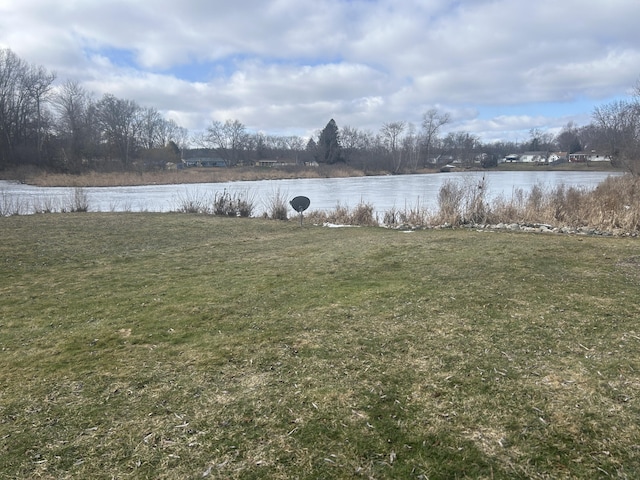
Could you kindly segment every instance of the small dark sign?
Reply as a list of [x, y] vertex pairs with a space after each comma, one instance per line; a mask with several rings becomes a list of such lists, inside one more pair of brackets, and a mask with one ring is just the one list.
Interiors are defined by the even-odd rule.
[[299, 213], [300, 217], [300, 225], [302, 228], [303, 220], [303, 212], [309, 207], [310, 203], [310, 199], [305, 196], [298, 196], [294, 198], [290, 201], [291, 207]]
[[291, 205], [293, 209], [300, 213], [304, 212], [309, 206], [310, 204], [310, 200], [308, 197], [302, 196], [297, 196], [290, 201], [290, 205]]

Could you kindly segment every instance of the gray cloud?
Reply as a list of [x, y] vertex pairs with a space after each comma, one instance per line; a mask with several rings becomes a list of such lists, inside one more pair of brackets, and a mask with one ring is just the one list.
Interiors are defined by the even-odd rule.
[[203, 129], [213, 119], [237, 118], [252, 129], [277, 133], [310, 134], [334, 117], [338, 124], [376, 130], [385, 122], [403, 120], [418, 124], [423, 111], [434, 106], [456, 114], [454, 128], [464, 129], [488, 139], [513, 139], [533, 127], [557, 128], [571, 120], [587, 121], [592, 106], [627, 93], [637, 80], [640, 70], [640, 37], [634, 21], [640, 17], [640, 4], [635, 0], [541, 0], [534, 2], [523, 0], [371, 0], [304, 2], [293, 0], [238, 0], [230, 2], [156, 0], [145, 2], [130, 0], [65, 0], [52, 9], [49, 0], [26, 0], [0, 4], [0, 46], [12, 49], [23, 58], [57, 72], [60, 79], [77, 79], [98, 96], [107, 92], [153, 106], [191, 130]]

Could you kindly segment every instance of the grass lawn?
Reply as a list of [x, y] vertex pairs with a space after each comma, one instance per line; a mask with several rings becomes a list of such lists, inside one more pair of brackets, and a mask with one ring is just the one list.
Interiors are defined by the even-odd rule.
[[0, 478], [139, 478], [162, 479], [205, 478], [398, 478], [407, 479], [496, 478], [640, 478], [640, 239], [479, 232], [468, 230], [429, 230], [406, 233], [380, 228], [321, 228], [297, 223], [178, 214], [83, 214], [38, 215], [0, 218]]

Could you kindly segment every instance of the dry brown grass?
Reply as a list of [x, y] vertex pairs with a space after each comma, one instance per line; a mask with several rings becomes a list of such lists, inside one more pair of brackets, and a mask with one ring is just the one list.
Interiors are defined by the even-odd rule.
[[640, 225], [640, 178], [629, 175], [619, 177], [609, 177], [594, 189], [560, 186], [548, 189], [537, 185], [528, 192], [517, 191], [510, 200], [501, 198], [489, 205], [491, 222], [539, 222], [558, 226], [591, 227], [609, 231], [614, 230], [637, 231]]
[[305, 215], [308, 223], [319, 225], [326, 224], [364, 226], [378, 226], [379, 222], [375, 215], [373, 205], [362, 202], [352, 208], [338, 203], [334, 209], [330, 211], [312, 211]]
[[24, 181], [30, 184], [43, 187], [71, 187], [75, 186], [92, 187], [127, 186], [162, 184], [217, 183], [236, 181], [247, 181], [302, 178], [330, 178], [360, 176], [364, 175], [361, 171], [343, 165], [335, 166], [326, 165], [319, 167], [292, 166], [279, 168], [238, 167], [230, 168], [191, 168], [180, 170], [173, 170], [150, 172], [112, 172], [108, 173], [90, 172], [79, 175], [63, 174], [54, 174], [43, 172], [30, 172]]
[[617, 177], [609, 177], [594, 189], [581, 188], [562, 185], [549, 188], [537, 185], [528, 191], [516, 189], [509, 199], [503, 196], [491, 200], [486, 197], [486, 189], [483, 181], [475, 183], [453, 182], [445, 182], [441, 188], [438, 197], [438, 206], [434, 214], [419, 209], [406, 212], [393, 211], [385, 215], [385, 224], [406, 223], [423, 226], [448, 224], [454, 226], [473, 224], [481, 224], [516, 223], [520, 224], [537, 223], [546, 224], [558, 227], [587, 227], [604, 231], [623, 232], [637, 232], [640, 228], [640, 177], [626, 175]]

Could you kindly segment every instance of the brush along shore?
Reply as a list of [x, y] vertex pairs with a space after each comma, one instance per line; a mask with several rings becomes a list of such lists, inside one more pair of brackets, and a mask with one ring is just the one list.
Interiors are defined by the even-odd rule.
[[[337, 204], [333, 210], [304, 212], [307, 221], [314, 224], [338, 224], [368, 226], [382, 226], [399, 229], [466, 227], [494, 230], [506, 229], [555, 233], [574, 233], [617, 236], [626, 235], [636, 236], [640, 230], [640, 177], [629, 174], [607, 178], [593, 189], [576, 187], [535, 185], [529, 190], [515, 189], [509, 197], [488, 198], [485, 178], [443, 182], [438, 193], [436, 208], [431, 209], [420, 205], [408, 206], [403, 209], [393, 208], [380, 214], [372, 204], [362, 203], [352, 208]], [[257, 213], [256, 199], [248, 192], [234, 195], [226, 191], [222, 193], [185, 195], [178, 199], [175, 211], [183, 213], [200, 213], [227, 216], [252, 217]], [[94, 210], [84, 187], [76, 187], [67, 198], [52, 199], [45, 196], [27, 202], [0, 190], [0, 216], [22, 215], [30, 213], [85, 212]], [[288, 199], [280, 192], [275, 192], [260, 215], [275, 220], [288, 220], [290, 212]]]
[[419, 230], [409, 234], [386, 228], [321, 228], [305, 224], [207, 215], [115, 213], [73, 213], [0, 217], [0, 473], [3, 478], [272, 478], [640, 478], [640, 327], [640, 262], [637, 238], [537, 235], [505, 231], [491, 235], [470, 229]]
[[[1, 172], [0, 179], [17, 180], [23, 183], [44, 187], [97, 187], [203, 183], [218, 183], [223, 182], [310, 178], [333, 178], [390, 175], [389, 171], [364, 170], [344, 164], [322, 165], [318, 167], [298, 166], [293, 165], [276, 167], [189, 168], [178, 170], [102, 172], [92, 171], [80, 174], [53, 173], [34, 169], [19, 169]], [[592, 162], [588, 163], [567, 163], [550, 165], [520, 164], [502, 164], [489, 170], [516, 171], [622, 171], [618, 168], [612, 167], [610, 162]], [[429, 168], [422, 168], [406, 173], [415, 174], [440, 173], [440, 167], [434, 166]], [[461, 168], [461, 170], [482, 170], [479, 168]]]

